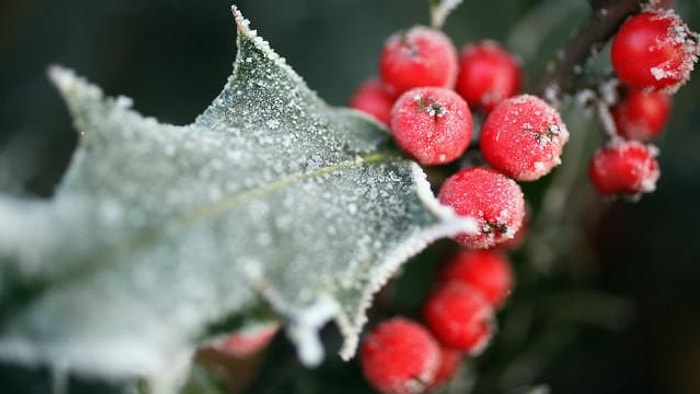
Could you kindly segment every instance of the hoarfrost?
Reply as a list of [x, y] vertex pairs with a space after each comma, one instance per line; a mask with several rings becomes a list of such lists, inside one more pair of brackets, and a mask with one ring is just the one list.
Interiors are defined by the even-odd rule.
[[430, 0], [431, 25], [436, 28], [441, 28], [445, 21], [448, 15], [457, 7], [462, 3], [462, 0]]
[[131, 110], [130, 99], [104, 97], [100, 89], [63, 68], [53, 67], [49, 74], [63, 95], [81, 136], [69, 169], [51, 200], [24, 200], [0, 195], [0, 358], [32, 365], [40, 364], [110, 379], [145, 377], [156, 394], [175, 392], [187, 373], [192, 353], [211, 325], [265, 302], [287, 321], [289, 336], [297, 343], [301, 360], [311, 365], [320, 361], [323, 351], [317, 332], [327, 320], [335, 320], [345, 338], [341, 357], [352, 357], [373, 295], [407, 259], [438, 238], [476, 230], [475, 220], [459, 217], [436, 200], [421, 168], [387, 147], [388, 134], [374, 122], [352, 111], [328, 107], [278, 55], [248, 27], [248, 22], [234, 9], [239, 34], [237, 63], [222, 92], [192, 125], [181, 127], [158, 123]]

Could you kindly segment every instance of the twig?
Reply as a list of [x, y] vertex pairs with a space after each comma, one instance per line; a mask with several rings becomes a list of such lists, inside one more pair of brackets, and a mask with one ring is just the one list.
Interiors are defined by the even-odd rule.
[[[575, 92], [579, 87], [580, 70], [591, 56], [600, 51], [605, 44], [613, 35], [625, 19], [630, 15], [641, 10], [645, 0], [589, 0], [592, 10], [592, 14], [586, 24], [579, 29], [566, 46], [563, 52], [554, 61], [551, 71], [544, 76], [539, 85], [539, 93], [550, 101], [560, 99], [562, 95], [569, 95]], [[558, 97], [551, 97], [555, 93]]]

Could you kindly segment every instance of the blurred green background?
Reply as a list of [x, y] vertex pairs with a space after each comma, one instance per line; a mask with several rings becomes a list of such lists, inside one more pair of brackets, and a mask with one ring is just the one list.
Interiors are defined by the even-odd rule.
[[[476, 375], [476, 393], [518, 393], [535, 384], [547, 384], [553, 393], [700, 393], [700, 75], [693, 78], [675, 97], [672, 121], [666, 135], [659, 141], [662, 175], [657, 191], [636, 204], [602, 202], [594, 196], [584, 176], [575, 182], [570, 212], [549, 231], [558, 234], [553, 240], [561, 249], [545, 264], [533, 260], [528, 244], [514, 256], [519, 284], [508, 307], [500, 314], [501, 331], [492, 347], [464, 373], [465, 381]], [[46, 76], [47, 65], [60, 64], [74, 69], [113, 95], [122, 94], [134, 98], [136, 110], [165, 122], [186, 125], [218, 94], [231, 70], [235, 52], [235, 29], [230, 12], [230, 0], [100, 0], [1, 0], [0, 5], [0, 191], [27, 196], [49, 196], [68, 163], [77, 139], [66, 110]], [[253, 26], [324, 99], [335, 105], [344, 105], [353, 89], [365, 78], [375, 74], [378, 54], [384, 39], [394, 31], [429, 20], [424, 0], [242, 0], [236, 2]], [[448, 20], [445, 29], [458, 46], [477, 39], [490, 38], [503, 42], [523, 57], [530, 86], [589, 13], [586, 0], [497, 0], [488, 2], [467, 0]], [[302, 370], [285, 338], [277, 338], [246, 390], [251, 393], [339, 393], [370, 392], [355, 363], [343, 364], [332, 354], [320, 370]], [[409, 264], [403, 277], [387, 291], [396, 311], [414, 315], [427, 286], [425, 279], [450, 245], [442, 242]], [[46, 393], [45, 373], [27, 375], [5, 368], [0, 377], [29, 384], [27, 392]], [[700, 30], [700, 1], [675, 0], [675, 8], [694, 30]], [[536, 221], [539, 201], [548, 180], [527, 187]], [[571, 133], [592, 133], [590, 129], [570, 124]], [[330, 328], [327, 334], [331, 350], [337, 340], [337, 334]], [[204, 385], [193, 384], [191, 392], [207, 392]], [[592, 135], [587, 149], [594, 149], [599, 137]], [[87, 392], [103, 392], [88, 384]]]

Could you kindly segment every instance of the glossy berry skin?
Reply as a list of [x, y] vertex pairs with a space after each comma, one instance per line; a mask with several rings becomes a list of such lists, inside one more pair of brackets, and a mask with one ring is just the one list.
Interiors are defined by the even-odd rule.
[[625, 84], [631, 87], [648, 90], [664, 90], [670, 93], [678, 89], [688, 78], [697, 60], [698, 48], [698, 38], [672, 10], [651, 9], [628, 18], [614, 37], [611, 49], [611, 57], [614, 71]]
[[531, 95], [519, 95], [503, 101], [489, 114], [483, 126], [480, 138], [480, 147], [484, 158], [491, 166], [514, 179], [524, 181], [530, 181], [538, 179], [547, 174], [561, 162], [560, 158], [564, 146], [568, 140], [569, 133], [558, 112], [541, 99]]
[[501, 307], [511, 291], [513, 283], [513, 276], [509, 261], [504, 254], [496, 250], [473, 250], [463, 249], [451, 258], [441, 272], [439, 279], [442, 284], [454, 281], [462, 283], [480, 291], [493, 307]]
[[473, 107], [489, 113], [501, 101], [516, 94], [520, 89], [522, 81], [522, 70], [517, 60], [507, 51], [494, 41], [486, 40], [481, 42], [465, 46], [459, 56], [459, 71], [455, 90]]
[[456, 80], [458, 66], [456, 49], [450, 40], [445, 34], [438, 30], [422, 26], [416, 26], [407, 31], [392, 35], [385, 43], [381, 53], [379, 66], [381, 78], [389, 94], [395, 97], [412, 88], [425, 86], [453, 88]]
[[434, 390], [439, 388], [452, 379], [457, 371], [464, 362], [464, 353], [458, 350], [442, 347], [441, 350], [441, 354], [439, 366], [435, 377], [433, 383], [429, 386], [429, 390]]
[[388, 127], [391, 109], [394, 101], [385, 91], [380, 81], [376, 79], [370, 79], [361, 84], [359, 88], [354, 92], [349, 102], [349, 107], [363, 112], [371, 116], [383, 124]]
[[392, 108], [390, 118], [391, 131], [398, 146], [406, 153], [422, 164], [427, 165], [443, 164], [458, 159], [467, 148], [470, 142], [473, 128], [471, 112], [466, 102], [457, 94], [453, 91], [445, 88], [423, 87], [410, 90], [401, 95]]
[[597, 150], [591, 160], [589, 167], [589, 176], [598, 193], [604, 196], [610, 196], [617, 195], [631, 197], [637, 197], [642, 194], [654, 191], [660, 172], [656, 157], [656, 149], [636, 141], [626, 141], [619, 139], [613, 141], [606, 146]]
[[652, 140], [662, 133], [667, 123], [671, 107], [671, 99], [667, 94], [660, 92], [646, 92], [635, 89], [627, 92], [620, 102], [612, 108], [611, 112], [616, 125], [617, 133], [624, 138], [647, 142]]
[[384, 394], [410, 394], [423, 392], [427, 385], [432, 384], [439, 366], [441, 351], [439, 345], [429, 331], [421, 325], [412, 321], [402, 318], [394, 318], [381, 323], [365, 336], [360, 351], [360, 361], [365, 378], [372, 387]]
[[477, 222], [477, 232], [457, 235], [455, 239], [466, 247], [476, 249], [488, 248], [506, 240], [511, 239], [521, 226], [525, 212], [524, 196], [518, 184], [495, 170], [478, 167], [464, 169], [449, 177], [443, 184], [438, 195], [438, 199], [442, 204], [452, 207], [458, 215], [474, 218]]
[[478, 355], [484, 350], [494, 330], [494, 311], [489, 303], [478, 290], [456, 282], [451, 282], [433, 292], [426, 301], [423, 307], [423, 316], [427, 325], [441, 344], [446, 347], [466, 352], [472, 355]]

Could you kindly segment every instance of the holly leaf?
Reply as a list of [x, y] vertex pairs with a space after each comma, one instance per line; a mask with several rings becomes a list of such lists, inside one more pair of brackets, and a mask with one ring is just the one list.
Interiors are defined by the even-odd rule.
[[58, 372], [67, 371], [113, 379], [144, 378], [154, 394], [175, 392], [187, 374], [194, 349], [212, 335], [211, 326], [268, 304], [286, 324], [288, 336], [297, 344], [302, 361], [311, 366], [321, 361], [323, 351], [317, 332], [328, 320], [335, 320], [345, 339], [341, 357], [352, 357], [373, 294], [394, 274], [402, 263], [437, 238], [475, 230], [475, 221], [459, 217], [436, 201], [420, 167], [399, 156], [386, 130], [370, 119], [352, 110], [328, 107], [256, 33], [234, 7], [238, 33], [238, 51], [232, 75], [215, 101], [188, 127], [163, 124], [134, 112], [129, 99], [104, 97], [102, 91], [65, 68], [53, 67], [49, 74], [66, 101], [80, 135], [79, 144], [66, 175], [50, 200], [26, 200], [0, 195], [0, 358], [29, 365], [46, 365]]

